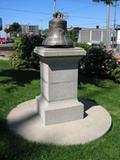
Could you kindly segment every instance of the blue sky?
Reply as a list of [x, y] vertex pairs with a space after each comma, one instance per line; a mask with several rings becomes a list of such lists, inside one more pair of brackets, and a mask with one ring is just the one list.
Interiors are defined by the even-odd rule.
[[[43, 28], [47, 28], [48, 26], [48, 21], [52, 18], [53, 6], [53, 0], [0, 0], [0, 16], [3, 20], [3, 24], [10, 24], [14, 22], [18, 22], [21, 24], [33, 24], [38, 25]], [[103, 3], [95, 3], [91, 1], [93, 0], [57, 0], [57, 10], [62, 11], [66, 16], [68, 23], [68, 27], [72, 26], [87, 27], [94, 27], [98, 24], [101, 28], [105, 28], [106, 24], [106, 5]], [[117, 23], [120, 24], [120, 6], [118, 6], [117, 11]], [[113, 25], [113, 23], [114, 7], [111, 7], [111, 25]]]

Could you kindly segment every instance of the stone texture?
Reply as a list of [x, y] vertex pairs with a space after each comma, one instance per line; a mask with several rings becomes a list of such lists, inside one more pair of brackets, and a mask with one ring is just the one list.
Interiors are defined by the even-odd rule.
[[[95, 140], [99, 138], [108, 132], [111, 126], [112, 121], [110, 115], [102, 106], [94, 104], [91, 105], [89, 102], [84, 103], [86, 110], [85, 112], [86, 116], [84, 119], [69, 122], [53, 125], [43, 126], [43, 122], [42, 124], [39, 114], [38, 116], [38, 111], [36, 105], [36, 100], [34, 99], [35, 100], [30, 100], [26, 102], [20, 104], [10, 112], [7, 118], [8, 124], [10, 129], [16, 133], [22, 136], [28, 140], [35, 142], [55, 144], [59, 144], [63, 145], [63, 144], [67, 145], [76, 144], [83, 144]], [[102, 119], [101, 117], [102, 114]]]
[[[69, 57], [67, 56], [72, 57], [77, 56], [81, 57], [80, 56], [86, 55], [86, 51], [81, 48], [76, 48], [78, 47], [74, 48], [58, 48], [54, 49], [56, 48], [49, 48], [39, 47], [35, 47], [34, 52], [43, 57]], [[56, 53], [56, 49], [57, 49], [57, 51]]]
[[[49, 82], [53, 83], [53, 82], [57, 83], [58, 82], [68, 82], [75, 81], [78, 79], [76, 79], [78, 76], [78, 66], [76, 61], [76, 66], [72, 64], [70, 65], [67, 64], [66, 66], [66, 64], [67, 62], [63, 64], [64, 63], [56, 64], [55, 64], [57, 60], [55, 59], [53, 63], [53, 65], [47, 64], [41, 62], [40, 64], [41, 74], [41, 79], [44, 81], [49, 83]], [[64, 59], [63, 61], [65, 61]], [[72, 75], [71, 73], [72, 71]]]
[[45, 98], [46, 100], [50, 102], [68, 99], [72, 99], [77, 97], [77, 82], [71, 82], [57, 83], [49, 84], [43, 81], [41, 85], [42, 94]]
[[34, 51], [40, 56], [40, 61], [41, 81], [41, 94], [40, 98], [37, 98], [38, 108], [41, 119], [44, 125], [49, 125], [53, 124], [66, 122], [81, 119], [84, 117], [84, 107], [82, 103], [78, 102], [77, 97], [78, 72], [78, 62], [81, 57], [81, 56], [85, 55], [85, 51], [83, 49], [77, 48], [50, 48], [36, 47]]
[[41, 118], [41, 120], [44, 125], [48, 125], [60, 123], [72, 121], [82, 119], [84, 118], [84, 105], [76, 99], [70, 99], [58, 101], [50, 102], [46, 101], [43, 96], [39, 96], [41, 97], [37, 97], [38, 106], [38, 110]]

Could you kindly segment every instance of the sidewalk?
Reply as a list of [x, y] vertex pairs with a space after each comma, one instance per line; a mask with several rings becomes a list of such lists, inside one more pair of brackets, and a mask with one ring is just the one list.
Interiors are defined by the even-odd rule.
[[116, 52], [114, 55], [114, 56], [117, 60], [118, 63], [120, 63], [120, 52]]
[[10, 54], [11, 56], [11, 51], [1, 51], [0, 49], [0, 60], [9, 60]]
[[9, 60], [9, 58], [7, 57], [1, 56], [0, 54], [0, 60]]

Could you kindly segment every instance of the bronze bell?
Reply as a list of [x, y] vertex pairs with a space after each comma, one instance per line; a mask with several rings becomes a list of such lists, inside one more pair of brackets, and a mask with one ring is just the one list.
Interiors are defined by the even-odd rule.
[[67, 20], [66, 22], [63, 18], [63, 14], [59, 12], [57, 12], [53, 14], [53, 19], [49, 21], [49, 30], [47, 36], [43, 42], [43, 46], [46, 47], [51, 47], [58, 48], [56, 47], [60, 48], [62, 47], [65, 48], [69, 48], [73, 47], [73, 43], [69, 36], [68, 32], [67, 31]]

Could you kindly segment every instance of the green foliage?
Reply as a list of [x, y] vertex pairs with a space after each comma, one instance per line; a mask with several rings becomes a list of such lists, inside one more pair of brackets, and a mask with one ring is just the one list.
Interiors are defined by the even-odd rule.
[[13, 49], [17, 51], [18, 48], [20, 47], [21, 37], [14, 37], [12, 38], [14, 42]]
[[113, 70], [111, 76], [112, 74], [112, 78], [117, 82], [120, 83], [120, 66], [119, 66]]
[[88, 74], [99, 76], [111, 77], [109, 76], [111, 76], [111, 72], [117, 67], [117, 62], [115, 58], [113, 57], [112, 52], [112, 51], [107, 52], [107, 51], [101, 48], [99, 49], [92, 48], [90, 49], [89, 49], [86, 55], [86, 56], [81, 59], [80, 63], [82, 67], [82, 71], [83, 71]]
[[86, 43], [75, 43], [75, 47], [79, 47], [85, 49], [87, 52], [90, 47], [90, 45]]
[[12, 24], [11, 24], [9, 28], [11, 32], [15, 32], [19, 33], [21, 31], [21, 27], [19, 23], [15, 22]]
[[44, 35], [46, 35], [48, 33], [48, 29], [43, 29], [42, 31], [41, 29], [41, 34]]
[[113, 5], [115, 1], [120, 1], [118, 0], [96, 0], [98, 1], [93, 0], [94, 3], [94, 1], [97, 2], [101, 2], [99, 1], [103, 2], [108, 5], [108, 4], [111, 5], [109, 4]]
[[41, 30], [40, 33], [42, 35], [43, 41], [46, 37], [48, 32], [48, 29], [43, 29], [45, 30]]
[[78, 38], [77, 33], [78, 35], [78, 31], [77, 31], [73, 29], [74, 30], [70, 30], [69, 33], [70, 37], [73, 42], [77, 42]]
[[7, 34], [8, 32], [9, 34], [10, 30], [9, 28], [5, 28], [4, 30]]
[[14, 44], [15, 52], [12, 54], [11, 59], [12, 63], [15, 67], [19, 68], [23, 67], [32, 68], [38, 68], [39, 66], [39, 56], [37, 56], [37, 55], [33, 53], [33, 49], [37, 46], [40, 46], [42, 42], [42, 39], [40, 35], [38, 36], [34, 36], [22, 35], [22, 37], [18, 38], [15, 39], [15, 46]]
[[17, 36], [17, 34], [21, 32], [21, 27], [19, 23], [15, 22], [8, 27], [10, 28], [6, 28], [5, 31], [7, 33], [9, 33], [13, 36]]

